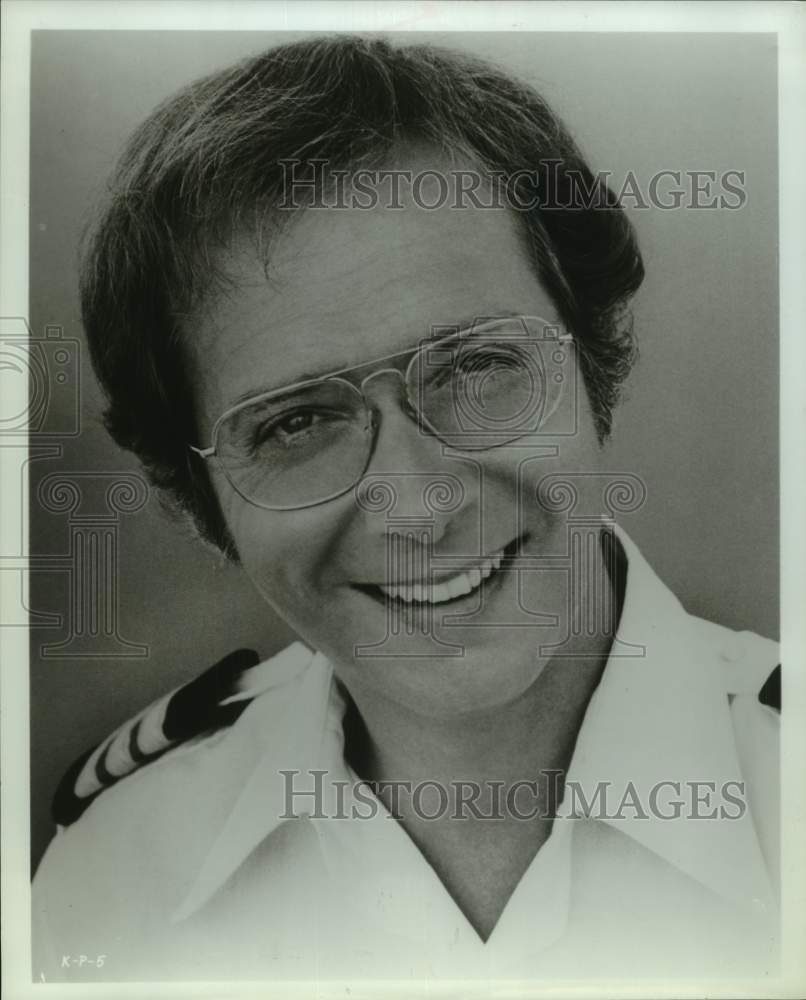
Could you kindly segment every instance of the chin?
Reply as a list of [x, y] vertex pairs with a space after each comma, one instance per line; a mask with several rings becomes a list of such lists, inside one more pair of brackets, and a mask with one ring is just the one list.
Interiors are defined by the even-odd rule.
[[485, 641], [451, 651], [427, 649], [422, 636], [417, 647], [384, 649], [384, 656], [373, 655], [370, 649], [363, 655], [332, 659], [337, 674], [351, 692], [359, 695], [363, 692], [395, 703], [407, 710], [425, 717], [444, 718], [490, 711], [518, 700], [535, 683], [544, 665], [535, 655], [536, 639], [533, 633], [528, 642], [513, 643], [511, 630], [507, 630], [506, 638], [489, 634], [497, 630], [485, 630]]

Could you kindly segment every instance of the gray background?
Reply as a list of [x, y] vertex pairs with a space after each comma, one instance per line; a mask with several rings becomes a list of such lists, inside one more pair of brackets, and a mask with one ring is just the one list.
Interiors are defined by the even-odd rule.
[[[570, 125], [595, 169], [612, 171], [617, 186], [631, 169], [644, 185], [657, 170], [745, 170], [748, 201], [741, 210], [632, 210], [648, 274], [634, 307], [642, 356], [616, 421], [609, 468], [638, 474], [648, 487], [645, 507], [621, 521], [661, 576], [693, 614], [778, 637], [778, 367], [776, 59], [773, 34], [417, 34], [416, 39], [467, 48], [499, 62], [537, 86]], [[118, 553], [119, 631], [125, 639], [148, 646], [147, 658], [46, 658], [41, 649], [67, 636], [68, 575], [45, 571], [31, 573], [31, 608], [65, 615], [65, 628], [33, 628], [31, 661], [32, 749], [32, 863], [36, 864], [52, 832], [48, 803], [60, 775], [73, 758], [155, 697], [194, 675], [236, 646], [252, 645], [266, 656], [293, 637], [234, 569], [196, 541], [187, 529], [169, 521], [153, 498], [141, 512], [121, 517]], [[66, 338], [81, 338], [76, 288], [76, 247], [124, 138], [157, 102], [191, 79], [297, 34], [75, 31], [34, 33], [32, 64], [31, 171], [31, 328], [40, 337], [48, 324], [60, 325]], [[84, 350], [81, 361], [81, 434], [63, 441], [63, 457], [31, 462], [31, 554], [42, 557], [68, 551], [68, 518], [43, 510], [35, 498], [38, 480], [54, 472], [137, 472], [136, 464], [108, 440], [100, 422], [101, 401]]]

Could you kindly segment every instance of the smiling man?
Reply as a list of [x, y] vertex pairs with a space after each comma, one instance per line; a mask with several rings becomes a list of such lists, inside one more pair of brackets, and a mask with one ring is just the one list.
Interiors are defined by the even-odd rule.
[[[494, 68], [440, 50], [339, 37], [285, 46], [194, 85], [159, 109], [132, 138], [84, 268], [84, 319], [97, 373], [109, 396], [108, 425], [118, 443], [137, 452], [155, 483], [235, 562], [303, 640], [264, 664], [238, 654], [147, 710], [74, 765], [56, 801], [61, 830], [41, 865], [34, 887], [35, 971], [53, 979], [86, 974], [61, 964], [61, 956], [97, 950], [109, 978], [516, 978], [766, 972], [775, 964], [775, 718], [757, 697], [777, 661], [774, 644], [749, 633], [735, 634], [687, 615], [612, 519], [613, 495], [601, 447], [634, 352], [626, 304], [644, 276], [640, 254], [625, 216], [541, 97]], [[602, 189], [595, 207], [568, 199], [581, 177]], [[385, 197], [388, 176], [420, 178]], [[287, 197], [289, 162], [303, 200]]]

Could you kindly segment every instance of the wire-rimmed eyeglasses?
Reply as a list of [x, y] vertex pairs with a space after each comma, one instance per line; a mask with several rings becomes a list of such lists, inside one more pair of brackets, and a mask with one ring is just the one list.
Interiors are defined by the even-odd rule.
[[472, 452], [488, 450], [539, 432], [558, 407], [572, 359], [570, 348], [574, 338], [557, 326], [531, 315], [478, 320], [470, 327], [418, 343], [416, 347], [256, 395], [226, 410], [214, 424], [209, 448], [189, 448], [204, 459], [213, 458], [234, 489], [245, 501], [268, 510], [292, 510], [314, 506], [344, 495], [363, 479], [374, 454], [379, 421], [363, 390], [370, 380], [382, 374], [396, 374], [403, 382], [402, 407], [423, 433], [431, 434], [454, 450]]

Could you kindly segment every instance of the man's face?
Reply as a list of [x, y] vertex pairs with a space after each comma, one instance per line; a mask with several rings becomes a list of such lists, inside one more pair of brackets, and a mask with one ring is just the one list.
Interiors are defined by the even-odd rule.
[[[566, 396], [539, 434], [487, 451], [460, 452], [423, 432], [401, 405], [400, 379], [381, 374], [365, 386], [378, 431], [367, 477], [386, 479], [396, 494], [394, 506], [361, 501], [354, 490], [315, 507], [281, 511], [264, 510], [244, 500], [211, 462], [215, 487], [245, 570], [263, 596], [309, 645], [324, 652], [352, 694], [386, 698], [406, 709], [433, 716], [480, 711], [517, 699], [534, 681], [548, 660], [537, 648], [564, 639], [572, 613], [566, 514], [536, 502], [537, 485], [545, 476], [595, 470], [600, 452], [581, 381], [573, 398], [574, 369], [566, 375]], [[556, 308], [537, 280], [523, 248], [517, 219], [508, 211], [474, 208], [425, 210], [404, 199], [404, 209], [307, 210], [298, 215], [273, 247], [269, 276], [251, 246], [233, 247], [224, 262], [234, 289], [212, 299], [198, 315], [188, 337], [197, 390], [198, 421], [203, 442], [209, 441], [215, 419], [239, 398], [296, 382], [307, 372], [334, 371], [417, 346], [433, 329], [516, 312], [559, 324]], [[437, 603], [388, 597], [379, 586], [407, 586], [426, 571], [436, 582], [471, 581], [471, 592]], [[441, 476], [461, 485], [461, 500], [442, 509], [426, 500], [428, 484]], [[478, 585], [479, 573], [488, 571], [502, 551], [509, 559]], [[555, 557], [553, 568], [535, 569], [535, 557]]]

